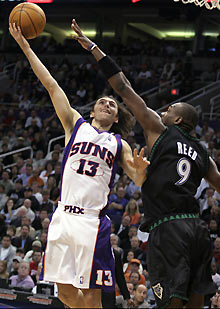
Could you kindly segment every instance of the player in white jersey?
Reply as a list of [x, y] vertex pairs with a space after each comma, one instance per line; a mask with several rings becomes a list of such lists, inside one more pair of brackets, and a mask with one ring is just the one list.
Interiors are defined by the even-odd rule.
[[14, 24], [9, 26], [9, 31], [19, 45], [26, 56], [35, 74], [47, 90], [49, 94], [57, 114], [65, 131], [65, 147], [62, 171], [61, 199], [49, 225], [48, 240], [43, 263], [43, 276], [44, 280], [56, 282], [58, 286], [58, 295], [62, 302], [72, 308], [101, 308], [101, 287], [107, 291], [113, 291], [115, 282], [114, 273], [114, 260], [110, 243], [110, 230], [111, 226], [109, 218], [104, 214], [108, 203], [108, 196], [114, 179], [117, 163], [121, 166], [130, 178], [138, 185], [142, 185], [146, 177], [146, 168], [149, 163], [143, 156], [143, 148], [138, 156], [135, 150], [133, 159], [130, 146], [116, 134], [108, 132], [117, 131], [122, 135], [131, 128], [131, 115], [125, 108], [120, 106], [113, 97], [105, 97], [98, 99], [91, 113], [92, 124], [87, 123], [76, 110], [71, 107], [65, 94], [56, 81], [32, 50], [27, 41], [22, 35], [20, 28]]

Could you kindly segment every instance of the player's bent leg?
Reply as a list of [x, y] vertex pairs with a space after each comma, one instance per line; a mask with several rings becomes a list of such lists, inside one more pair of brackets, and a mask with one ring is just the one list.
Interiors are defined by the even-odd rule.
[[175, 309], [183, 308], [183, 301], [181, 299], [174, 297], [172, 299], [171, 297], [170, 304], [165, 308], [177, 308]]
[[82, 293], [83, 293], [86, 306], [86, 308], [102, 308], [101, 299], [101, 289], [82, 289]]
[[70, 308], [86, 308], [86, 307], [83, 294], [80, 289], [75, 288], [74, 286], [69, 284], [65, 284], [57, 283], [58, 289], [58, 298], [66, 305]]
[[185, 307], [186, 308], [203, 308], [204, 306], [204, 296], [199, 294], [192, 294], [189, 298], [189, 300]]

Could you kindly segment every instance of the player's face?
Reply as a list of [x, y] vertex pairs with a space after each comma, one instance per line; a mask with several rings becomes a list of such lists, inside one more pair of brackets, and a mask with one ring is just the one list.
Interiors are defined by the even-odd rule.
[[93, 118], [97, 121], [102, 121], [104, 120], [108, 122], [113, 124], [113, 123], [118, 121], [118, 106], [116, 102], [111, 98], [107, 97], [103, 97], [99, 99], [98, 99], [94, 107], [94, 109], [91, 113], [91, 117], [95, 117]]
[[175, 103], [177, 104], [174, 104], [170, 106], [169, 107], [167, 111], [168, 112], [161, 113], [161, 118], [163, 123], [167, 126], [175, 124], [176, 119], [177, 121], [178, 116], [177, 112], [180, 107], [179, 103]]

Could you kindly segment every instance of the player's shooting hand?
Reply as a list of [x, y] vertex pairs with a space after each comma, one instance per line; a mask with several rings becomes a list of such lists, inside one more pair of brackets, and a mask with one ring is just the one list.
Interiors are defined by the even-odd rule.
[[12, 36], [17, 42], [20, 46], [22, 48], [29, 47], [29, 44], [22, 34], [20, 26], [16, 26], [16, 24], [15, 23], [11, 24], [10, 22], [9, 27], [9, 31]]
[[72, 29], [75, 33], [75, 35], [72, 35], [72, 38], [80, 43], [83, 48], [87, 50], [88, 50], [89, 47], [93, 42], [83, 34], [80, 28], [76, 22], [74, 18], [72, 21], [71, 27]]
[[131, 168], [132, 167], [139, 171], [142, 171], [146, 169], [146, 168], [150, 163], [144, 155], [144, 148], [141, 149], [139, 154], [138, 155], [137, 148], [135, 148], [133, 152], [133, 161], [129, 160], [126, 161], [130, 164]]

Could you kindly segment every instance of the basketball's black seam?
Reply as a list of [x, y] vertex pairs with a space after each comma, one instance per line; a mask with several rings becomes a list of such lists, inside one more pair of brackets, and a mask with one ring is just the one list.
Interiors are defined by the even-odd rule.
[[[35, 10], [35, 8], [33, 8], [26, 6], [26, 8], [29, 8], [27, 9], [32, 10], [36, 13], [40, 15], [43, 20], [46, 20], [45, 16], [40, 13], [39, 11]], [[25, 7], [26, 2], [24, 5]]]
[[16, 10], [15, 11], [11, 18], [11, 21], [13, 21], [13, 19], [14, 15], [18, 12], [20, 12], [20, 9]]
[[27, 13], [24, 9], [24, 11], [27, 15], [29, 18], [29, 19], [31, 22], [33, 26], [34, 30], [36, 34], [37, 37], [38, 34], [36, 28], [29, 14], [28, 15], [28, 11]]

